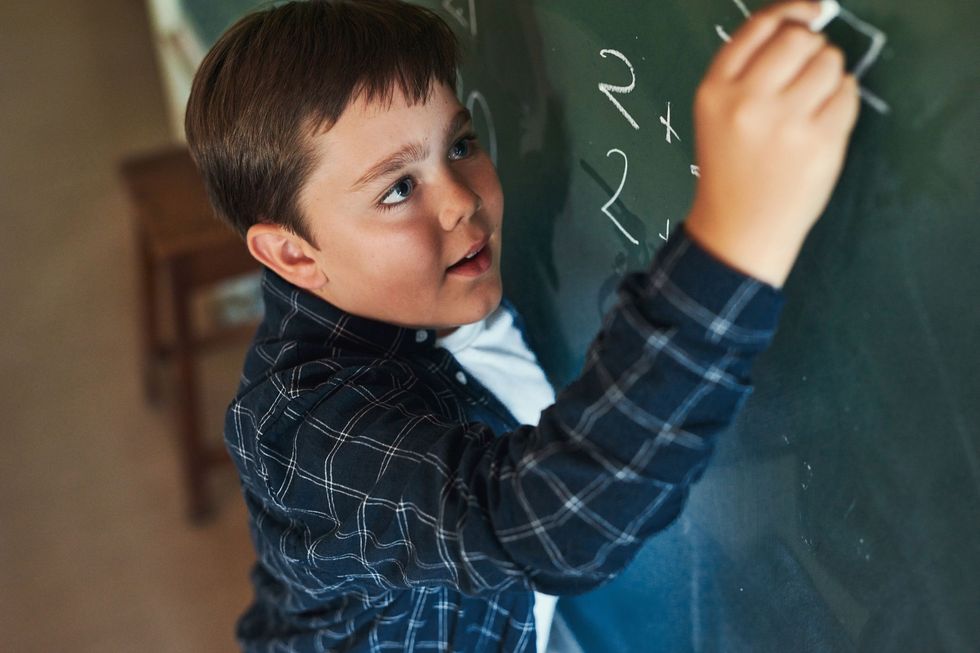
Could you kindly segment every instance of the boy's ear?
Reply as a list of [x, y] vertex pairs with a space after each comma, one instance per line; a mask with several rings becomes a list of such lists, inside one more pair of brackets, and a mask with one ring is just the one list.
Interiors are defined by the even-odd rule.
[[246, 242], [251, 255], [261, 263], [294, 285], [312, 291], [319, 289], [326, 283], [327, 279], [314, 255], [315, 249], [303, 238], [275, 224], [259, 223], [250, 227], [246, 235]]

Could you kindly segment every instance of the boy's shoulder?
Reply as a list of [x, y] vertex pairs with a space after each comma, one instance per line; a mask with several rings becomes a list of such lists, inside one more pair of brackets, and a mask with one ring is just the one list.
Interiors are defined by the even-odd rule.
[[[432, 329], [412, 329], [351, 314], [290, 283], [269, 269], [264, 267], [261, 282], [264, 316], [246, 356], [242, 380], [242, 391], [286, 374], [296, 379], [313, 379], [316, 384], [357, 374], [369, 381], [397, 382], [413, 375], [411, 362], [430, 362], [439, 359], [436, 331]], [[501, 297], [500, 308], [511, 316], [514, 326], [527, 344], [528, 334], [525, 322], [516, 305], [506, 297]]]
[[354, 315], [290, 283], [266, 267], [262, 274], [263, 318], [250, 348], [246, 368], [250, 362], [256, 370], [280, 371], [310, 364], [329, 368], [339, 363], [357, 366], [369, 360], [378, 364], [390, 363], [397, 368], [397, 359], [411, 357], [432, 346], [435, 340], [435, 330], [417, 331]]
[[[435, 349], [435, 332], [413, 330], [352, 316], [267, 272], [262, 280], [267, 312], [246, 357], [240, 388], [227, 410], [224, 433], [226, 444], [246, 485], [258, 500], [282, 507], [304, 508], [303, 497], [286, 498], [277, 489], [290, 486], [290, 478], [297, 473], [313, 478], [328, 458], [335, 466], [336, 478], [374, 468], [380, 474], [387, 464], [378, 452], [398, 449], [412, 460], [448, 427], [467, 422], [461, 407], [450, 395], [451, 368], [445, 364], [449, 352], [425, 353]], [[408, 432], [413, 434], [410, 443], [401, 442]]]
[[[266, 424], [285, 421], [291, 423], [304, 419], [310, 411], [343, 413], [356, 410], [358, 402], [376, 401], [378, 393], [410, 390], [426, 401], [436, 392], [419, 377], [419, 368], [438, 364], [438, 356], [428, 355], [435, 347], [435, 330], [413, 330], [353, 315], [291, 284], [266, 268], [262, 276], [264, 316], [245, 358], [240, 385], [229, 411], [242, 410], [263, 415]], [[343, 400], [326, 403], [339, 394], [343, 395]]]

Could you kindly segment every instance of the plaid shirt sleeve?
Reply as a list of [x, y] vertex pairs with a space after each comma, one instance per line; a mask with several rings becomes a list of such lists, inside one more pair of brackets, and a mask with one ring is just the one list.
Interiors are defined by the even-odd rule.
[[315, 402], [290, 397], [286, 387], [275, 438], [261, 438], [252, 453], [261, 479], [265, 515], [259, 518], [261, 535], [277, 550], [282, 574], [309, 592], [324, 595], [350, 584], [384, 589], [450, 585], [469, 595], [529, 588], [555, 595], [584, 592], [612, 578], [628, 564], [648, 536], [667, 526], [680, 512], [690, 484], [702, 474], [717, 435], [726, 429], [751, 392], [750, 364], [770, 344], [784, 299], [780, 291], [721, 264], [679, 230], [657, 254], [649, 271], [628, 274], [619, 287], [617, 305], [609, 312], [589, 350], [582, 375], [562, 390], [535, 427], [527, 425], [502, 435], [479, 423], [459, 424], [437, 413], [418, 386], [420, 381], [395, 360], [379, 366], [349, 366], [326, 375]]

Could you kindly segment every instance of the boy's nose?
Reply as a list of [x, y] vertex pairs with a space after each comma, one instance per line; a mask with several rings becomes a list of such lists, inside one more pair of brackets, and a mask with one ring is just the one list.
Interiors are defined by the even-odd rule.
[[482, 208], [482, 198], [461, 178], [450, 172], [447, 176], [447, 184], [440, 211], [440, 222], [444, 229], [451, 232], [461, 220], [467, 220]]

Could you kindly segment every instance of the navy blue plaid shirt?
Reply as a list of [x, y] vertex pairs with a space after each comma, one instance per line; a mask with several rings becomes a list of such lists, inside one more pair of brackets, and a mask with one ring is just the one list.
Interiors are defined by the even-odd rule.
[[446, 350], [435, 345], [435, 331], [408, 329], [351, 315], [265, 271], [263, 284], [266, 314], [245, 361], [240, 390], [227, 411], [225, 440], [240, 475], [258, 559], [252, 574], [256, 600], [238, 623], [237, 635], [245, 651], [534, 651], [533, 590], [555, 595], [582, 593], [609, 581], [628, 564], [648, 537], [667, 526], [679, 514], [691, 484], [703, 473], [716, 436], [726, 429], [751, 392], [750, 365], [771, 341], [784, 299], [781, 291], [723, 265], [689, 239], [681, 227], [658, 252], [649, 271], [628, 274], [618, 288], [618, 300], [589, 349], [582, 375], [561, 391], [535, 427], [523, 425]]

